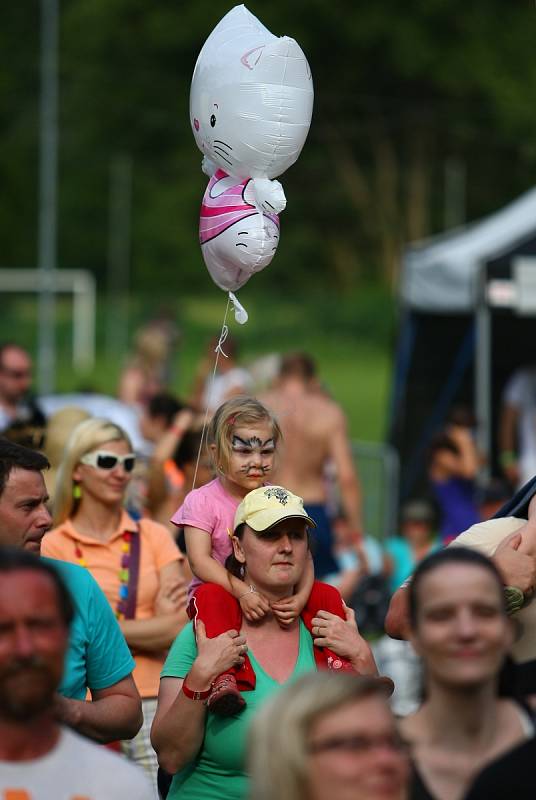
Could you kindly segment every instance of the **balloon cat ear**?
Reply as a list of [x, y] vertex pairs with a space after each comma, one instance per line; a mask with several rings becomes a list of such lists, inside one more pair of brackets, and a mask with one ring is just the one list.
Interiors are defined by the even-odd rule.
[[306, 140], [311, 120], [314, 94], [311, 72], [306, 58], [299, 44], [293, 38], [275, 36], [243, 6], [238, 6], [225, 15], [208, 37], [199, 55], [193, 74], [190, 96], [190, 116], [193, 135], [200, 150], [226, 172], [242, 179], [250, 177], [274, 179], [295, 162]]
[[[255, 274], [269, 265], [278, 247], [280, 232], [278, 215], [287, 205], [282, 185], [274, 179], [296, 161], [306, 140], [311, 122], [314, 93], [309, 64], [299, 44], [292, 37], [276, 37], [242, 5], [234, 8], [220, 20], [202, 47], [193, 73], [190, 96], [190, 117], [194, 138], [203, 155], [203, 170], [210, 178], [202, 203], [199, 232], [203, 258], [213, 281], [225, 291], [236, 292]], [[235, 307], [239, 322], [247, 319], [244, 309]]]

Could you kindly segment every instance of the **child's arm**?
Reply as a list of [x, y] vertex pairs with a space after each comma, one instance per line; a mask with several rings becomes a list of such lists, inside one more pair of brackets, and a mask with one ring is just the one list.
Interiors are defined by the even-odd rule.
[[308, 561], [304, 572], [295, 588], [295, 593], [290, 597], [272, 604], [271, 608], [281, 627], [287, 627], [299, 616], [307, 603], [315, 580], [313, 560], [311, 554], [309, 553]]
[[191, 570], [195, 576], [205, 583], [216, 583], [229, 592], [239, 601], [245, 617], [250, 621], [262, 618], [269, 609], [269, 603], [262, 595], [252, 590], [249, 585], [229, 573], [222, 564], [212, 557], [212, 544], [210, 534], [202, 529], [186, 526], [184, 530], [187, 555]]

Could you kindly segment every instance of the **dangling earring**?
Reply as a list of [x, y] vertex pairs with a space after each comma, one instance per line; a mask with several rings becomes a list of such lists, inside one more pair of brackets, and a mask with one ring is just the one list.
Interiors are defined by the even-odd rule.
[[72, 492], [72, 496], [74, 500], [80, 500], [82, 496], [82, 494], [81, 487], [79, 483], [74, 483], [76, 484], [73, 484]]

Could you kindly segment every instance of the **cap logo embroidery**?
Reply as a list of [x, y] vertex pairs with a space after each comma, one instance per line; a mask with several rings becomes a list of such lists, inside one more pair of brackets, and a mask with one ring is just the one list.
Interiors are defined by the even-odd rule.
[[266, 489], [264, 493], [267, 498], [270, 499], [274, 496], [282, 505], [286, 505], [288, 501], [288, 493], [283, 489], [279, 487], [271, 487]]

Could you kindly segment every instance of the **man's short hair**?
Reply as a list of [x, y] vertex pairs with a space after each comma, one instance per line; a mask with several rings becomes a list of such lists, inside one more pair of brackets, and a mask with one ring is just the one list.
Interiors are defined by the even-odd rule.
[[316, 375], [316, 365], [314, 359], [306, 353], [302, 352], [293, 352], [285, 355], [282, 359], [279, 373], [281, 377], [298, 377], [304, 380], [312, 380]]
[[0, 437], [0, 498], [9, 479], [10, 472], [15, 468], [41, 472], [51, 466], [48, 460], [42, 453], [9, 441], [3, 437]]
[[74, 606], [69, 591], [55, 568], [46, 561], [20, 548], [1, 546], [0, 551], [0, 577], [6, 574], [22, 570], [29, 570], [46, 575], [51, 579], [57, 592], [59, 609], [66, 626], [70, 626], [74, 616]]

